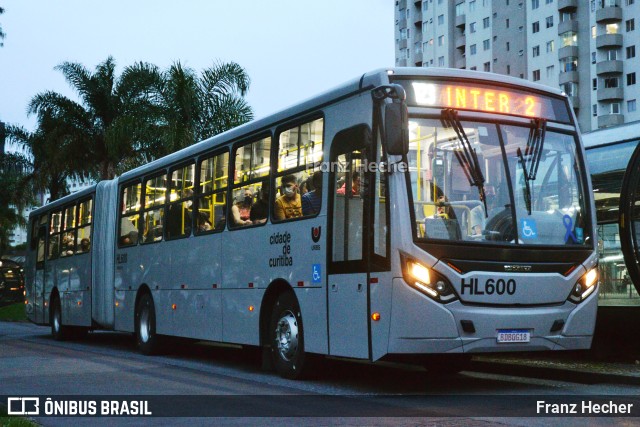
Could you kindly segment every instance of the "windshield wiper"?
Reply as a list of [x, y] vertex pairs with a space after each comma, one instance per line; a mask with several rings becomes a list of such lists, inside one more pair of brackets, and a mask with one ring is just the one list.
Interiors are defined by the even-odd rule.
[[524, 198], [528, 214], [531, 215], [532, 208], [531, 204], [531, 192], [530, 181], [534, 181], [536, 178], [543, 151], [547, 122], [543, 119], [532, 119], [529, 135], [525, 149], [524, 156], [519, 146], [517, 150], [517, 155], [520, 161], [523, 170], [525, 186], [525, 191]]
[[456, 133], [458, 140], [458, 145], [454, 151], [456, 157], [462, 168], [465, 175], [469, 181], [470, 186], [477, 186], [480, 200], [484, 205], [485, 216], [488, 218], [484, 186], [485, 178], [482, 172], [480, 164], [476, 152], [468, 138], [461, 123], [456, 110], [452, 109], [444, 109], [441, 114], [441, 122], [445, 128], [453, 128]]

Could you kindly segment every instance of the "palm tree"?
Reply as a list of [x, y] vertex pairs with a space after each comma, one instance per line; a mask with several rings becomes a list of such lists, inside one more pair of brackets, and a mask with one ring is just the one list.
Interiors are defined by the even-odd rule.
[[216, 62], [210, 67], [203, 70], [200, 76], [192, 69], [183, 67], [179, 60], [163, 73], [164, 86], [161, 94], [165, 108], [164, 139], [164, 155], [247, 122], [253, 119], [253, 111], [244, 98], [250, 86], [250, 79], [246, 71], [235, 62]]
[[29, 103], [28, 112], [36, 115], [43, 131], [55, 133], [55, 138], [45, 137], [49, 141], [65, 141], [66, 155], [74, 173], [81, 176], [89, 176], [95, 179], [111, 179], [115, 176], [117, 165], [136, 157], [153, 147], [148, 141], [158, 140], [159, 130], [158, 124], [162, 110], [157, 94], [162, 86], [162, 78], [156, 67], [146, 63], [138, 63], [126, 68], [119, 79], [115, 74], [115, 61], [111, 57], [97, 66], [93, 74], [79, 63], [66, 62], [56, 67], [80, 96], [80, 104], [52, 91], [36, 94]]

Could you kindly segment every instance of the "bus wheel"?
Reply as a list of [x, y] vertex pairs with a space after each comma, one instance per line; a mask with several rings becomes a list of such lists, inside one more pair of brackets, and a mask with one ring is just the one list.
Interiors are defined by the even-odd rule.
[[272, 357], [276, 370], [282, 377], [290, 379], [300, 379], [306, 374], [305, 363], [307, 358], [304, 351], [304, 341], [302, 321], [300, 313], [300, 309], [294, 294], [290, 291], [279, 296], [273, 308], [270, 324], [270, 338]]
[[61, 315], [61, 305], [59, 297], [55, 296], [51, 304], [51, 317], [50, 321], [51, 327], [51, 332], [54, 339], [58, 341], [63, 341], [69, 337], [69, 327], [62, 324]]
[[150, 294], [143, 294], [138, 303], [136, 311], [135, 328], [137, 345], [142, 354], [149, 355], [158, 353], [160, 349], [160, 340], [156, 333], [156, 326], [155, 309], [153, 300]]

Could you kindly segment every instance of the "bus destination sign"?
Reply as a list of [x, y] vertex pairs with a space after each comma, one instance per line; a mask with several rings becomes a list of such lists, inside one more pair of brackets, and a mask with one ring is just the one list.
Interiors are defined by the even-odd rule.
[[514, 115], [535, 118], [540, 118], [567, 123], [571, 121], [565, 102], [561, 99], [517, 89], [479, 84], [470, 84], [465, 82], [423, 81], [401, 81], [407, 92], [409, 105], [477, 111], [491, 113]]

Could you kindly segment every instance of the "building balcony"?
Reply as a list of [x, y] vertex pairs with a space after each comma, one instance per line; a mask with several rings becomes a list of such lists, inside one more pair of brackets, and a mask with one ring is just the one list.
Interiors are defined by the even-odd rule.
[[421, 27], [423, 18], [422, 17], [422, 11], [415, 11], [412, 16], [413, 16], [414, 25], [418, 27]]
[[467, 15], [463, 14], [455, 17], [455, 26], [460, 28], [461, 26], [463, 29], [466, 23], [466, 16]]
[[613, 7], [609, 6], [596, 10], [596, 22], [599, 23], [604, 24], [613, 22], [617, 22], [622, 20], [622, 8], [618, 7]]
[[464, 57], [456, 59], [455, 64], [455, 68], [460, 69], [465, 69], [466, 67], [466, 59], [467, 58]]
[[559, 84], [561, 85], [563, 84], [572, 82], [577, 83], [579, 82], [579, 75], [577, 71], [569, 71], [567, 72], [561, 72], [559, 75]]
[[596, 64], [596, 75], [611, 74], [618, 74], [623, 73], [623, 60], [607, 60], [605, 61], [601, 61]]
[[601, 49], [599, 48], [622, 47], [623, 43], [623, 38], [622, 34], [604, 34], [596, 37], [596, 48]]
[[618, 87], [614, 88], [599, 88], [597, 91], [597, 98], [599, 102], [610, 101], [622, 100], [624, 97], [624, 91], [622, 87]]
[[579, 51], [578, 46], [564, 46], [558, 50], [558, 58], [561, 59], [571, 57], [576, 57], [576, 59], [579, 55]]
[[598, 116], [598, 127], [603, 128], [621, 125], [624, 124], [624, 116], [621, 114], [609, 114], [605, 115]]
[[558, 26], [558, 35], [561, 35], [567, 32], [571, 32], [578, 33], [579, 28], [579, 24], [577, 20], [576, 19], [572, 19], [570, 20], [564, 21], [559, 23]]
[[414, 4], [416, 8], [421, 8], [422, 4], [422, 0], [414, 0]]
[[423, 59], [423, 54], [420, 50], [420, 52], [415, 52], [414, 57], [414, 62], [419, 63], [417, 62], [422, 63]]
[[402, 67], [406, 67], [407, 65], [407, 60], [405, 59], [401, 59], [397, 62], [397, 66]]
[[408, 40], [406, 39], [401, 39], [399, 42], [399, 49], [406, 49], [408, 45]]
[[560, 12], [569, 11], [577, 9], [578, 5], [578, 0], [558, 0], [558, 9]]
[[463, 34], [462, 36], [458, 36], [455, 40], [455, 47], [458, 49], [467, 47], [466, 46], [466, 38]]
[[399, 0], [398, 5], [399, 10], [406, 9], [407, 4], [407, 0]]
[[574, 109], [578, 109], [580, 108], [580, 104], [579, 97], [577, 96], [569, 96], [568, 98], [571, 105]]

